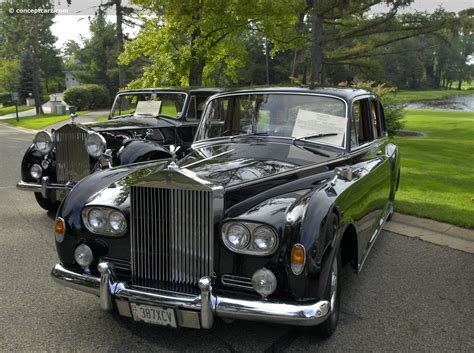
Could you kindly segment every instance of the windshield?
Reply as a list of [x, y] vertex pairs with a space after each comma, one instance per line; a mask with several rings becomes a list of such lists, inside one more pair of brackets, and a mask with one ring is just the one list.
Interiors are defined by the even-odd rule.
[[208, 138], [225, 136], [248, 135], [252, 134], [288, 137], [320, 142], [339, 147], [343, 147], [347, 124], [345, 103], [338, 98], [312, 95], [282, 94], [271, 94], [233, 95], [212, 100], [207, 107], [196, 137], [196, 141]]
[[185, 93], [139, 92], [141, 93], [135, 93], [119, 94], [116, 99], [112, 108], [111, 114], [112, 118], [124, 115], [131, 115], [139, 117], [154, 117], [161, 115], [175, 119], [179, 118], [184, 106], [186, 95]]

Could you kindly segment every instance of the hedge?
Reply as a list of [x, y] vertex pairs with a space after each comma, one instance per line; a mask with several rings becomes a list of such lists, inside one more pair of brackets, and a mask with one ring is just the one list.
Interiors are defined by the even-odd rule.
[[77, 106], [77, 110], [83, 110], [101, 108], [107, 107], [110, 103], [110, 97], [109, 92], [105, 86], [94, 84], [87, 84], [68, 88], [64, 93], [63, 100], [69, 105]]
[[6, 107], [6, 106], [13, 105], [12, 97], [10, 92], [0, 92], [0, 104], [1, 104]]

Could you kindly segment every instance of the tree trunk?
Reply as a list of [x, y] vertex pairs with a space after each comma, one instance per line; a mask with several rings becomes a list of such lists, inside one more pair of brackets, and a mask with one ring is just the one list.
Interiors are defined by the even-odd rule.
[[320, 0], [313, 0], [313, 7], [312, 30], [312, 37], [311, 60], [311, 74], [310, 85], [313, 86], [316, 84], [322, 84], [322, 73], [323, 51], [323, 42], [322, 38], [323, 34], [323, 19], [319, 13], [319, 6]]
[[43, 107], [42, 109], [41, 95], [40, 88], [39, 69], [39, 65], [34, 49], [33, 54], [33, 60], [34, 64], [33, 71], [33, 96], [35, 101], [36, 115], [44, 114]]
[[[294, 79], [298, 78], [297, 77], [297, 71], [298, 59], [299, 51], [297, 47], [294, 48], [294, 52], [293, 59], [291, 69], [291, 77]], [[304, 21], [306, 13], [304, 12], [303, 12], [299, 14], [298, 22], [296, 26], [296, 31], [298, 35], [302, 36], [303, 34], [304, 25]]]
[[202, 81], [205, 62], [203, 58], [199, 56], [196, 46], [196, 40], [201, 34], [200, 28], [198, 27], [193, 30], [191, 37], [191, 58], [190, 63], [189, 86], [202, 86]]
[[[115, 0], [116, 16], [116, 26], [117, 38], [119, 46], [119, 51], [121, 54], [124, 50], [124, 46], [123, 23], [123, 17], [122, 0]], [[119, 81], [119, 87], [125, 87], [127, 83], [126, 78], [126, 71], [124, 66], [118, 63]]]
[[[38, 39], [37, 37], [32, 46], [33, 66], [33, 95], [35, 102], [36, 115], [45, 114], [42, 107], [41, 96], [40, 80], [39, 55], [39, 47], [38, 49], [39, 43]], [[38, 22], [41, 16], [32, 16], [37, 18], [33, 22], [33, 26], [32, 30], [34, 31], [36, 38], [38, 31]], [[37, 1], [33, 0], [33, 8], [37, 8]]]
[[268, 49], [269, 43], [268, 39], [265, 39], [265, 58], [266, 76], [266, 84], [268, 85], [270, 84], [269, 71], [269, 51]]

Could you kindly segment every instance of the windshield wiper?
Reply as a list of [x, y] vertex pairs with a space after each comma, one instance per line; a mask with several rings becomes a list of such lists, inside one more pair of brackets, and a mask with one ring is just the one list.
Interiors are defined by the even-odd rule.
[[336, 133], [319, 133], [321, 134], [317, 134], [300, 137], [299, 138], [295, 138], [294, 141], [301, 140], [305, 141], [304, 140], [312, 138], [317, 138], [329, 136], [334, 136], [339, 135]]
[[261, 136], [268, 136], [268, 132], [256, 132], [252, 133], [245, 133], [229, 137], [231, 142], [235, 139], [244, 139], [248, 137]]

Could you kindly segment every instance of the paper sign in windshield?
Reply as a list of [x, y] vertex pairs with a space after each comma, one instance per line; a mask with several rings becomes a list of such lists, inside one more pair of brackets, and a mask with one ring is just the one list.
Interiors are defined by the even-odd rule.
[[139, 101], [137, 104], [136, 109], [134, 115], [156, 116], [159, 115], [160, 110], [161, 106], [161, 101], [156, 101], [152, 100], [150, 101]]
[[[338, 135], [321, 137], [317, 138], [318, 141], [339, 146], [343, 146], [343, 140], [347, 122], [346, 118], [338, 116], [323, 113], [304, 110], [300, 109], [297, 115], [292, 134], [293, 137], [299, 138], [312, 135], [321, 134], [328, 134], [335, 133]], [[311, 141], [311, 138], [307, 139]]]

